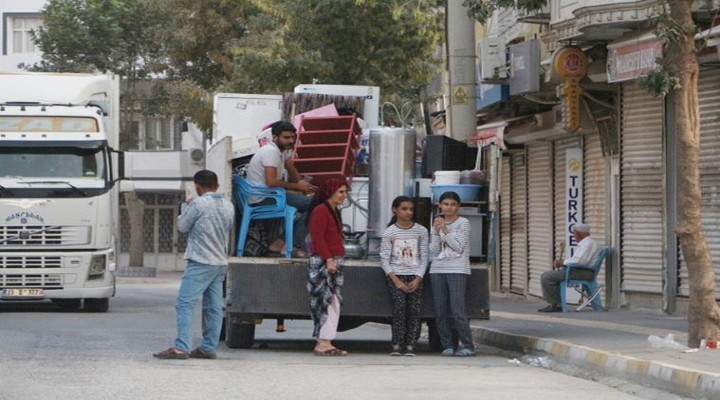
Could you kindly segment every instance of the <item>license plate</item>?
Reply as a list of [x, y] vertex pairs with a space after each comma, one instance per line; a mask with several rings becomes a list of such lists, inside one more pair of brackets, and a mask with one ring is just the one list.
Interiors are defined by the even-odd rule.
[[40, 298], [44, 297], [44, 290], [36, 288], [14, 288], [10, 289], [3, 289], [0, 293], [2, 298]]

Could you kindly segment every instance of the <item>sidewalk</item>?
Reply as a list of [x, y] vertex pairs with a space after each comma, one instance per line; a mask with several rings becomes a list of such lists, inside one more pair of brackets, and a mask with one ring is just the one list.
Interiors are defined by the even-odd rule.
[[596, 371], [681, 395], [696, 398], [720, 399], [720, 350], [702, 350], [687, 353], [677, 349], [651, 347], [648, 337], [653, 335], [663, 338], [672, 333], [676, 342], [684, 346], [687, 342], [687, 316], [669, 316], [654, 310], [612, 310], [608, 312], [594, 311], [589, 307], [581, 312], [557, 313], [540, 313], [536, 310], [546, 305], [538, 300], [492, 293], [490, 305], [490, 321], [471, 320], [476, 342], [513, 351], [546, 354], [558, 362]]

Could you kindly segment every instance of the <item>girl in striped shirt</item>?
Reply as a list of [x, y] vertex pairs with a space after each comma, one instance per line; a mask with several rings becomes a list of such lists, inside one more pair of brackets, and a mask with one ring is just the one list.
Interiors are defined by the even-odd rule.
[[[474, 345], [468, 319], [465, 310], [465, 296], [467, 284], [470, 275], [469, 252], [470, 222], [465, 218], [458, 215], [461, 199], [457, 193], [450, 191], [442, 194], [439, 199], [439, 207], [442, 214], [434, 218], [431, 230], [430, 248], [431, 264], [429, 273], [435, 311], [437, 331], [443, 348], [442, 355], [467, 357], [475, 354]], [[457, 331], [460, 344], [457, 350], [453, 347], [452, 332], [453, 327]]]
[[412, 199], [406, 196], [399, 196], [392, 202], [392, 211], [394, 215], [383, 235], [380, 248], [381, 265], [387, 277], [387, 282], [393, 306], [392, 339], [392, 349], [391, 356], [415, 356], [415, 343], [420, 334], [423, 293], [422, 281], [428, 263], [428, 232], [426, 228], [413, 221], [414, 205]]

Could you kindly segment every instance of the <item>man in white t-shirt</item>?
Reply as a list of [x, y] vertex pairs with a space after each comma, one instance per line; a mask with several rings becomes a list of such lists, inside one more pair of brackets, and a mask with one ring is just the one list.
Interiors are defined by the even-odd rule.
[[[247, 181], [253, 185], [273, 187], [280, 187], [290, 191], [300, 192], [301, 194], [286, 192], [287, 204], [297, 208], [300, 213], [306, 212], [312, 199], [305, 194], [314, 192], [317, 188], [302, 178], [295, 167], [291, 156], [297, 136], [295, 126], [286, 121], [277, 121], [271, 124], [272, 141], [259, 149], [253, 156], [248, 166], [246, 176]], [[300, 247], [307, 233], [305, 218], [300, 218], [295, 222], [294, 242], [296, 247]], [[271, 202], [275, 200], [254, 197], [249, 199], [250, 203], [261, 205], [265, 202]], [[279, 251], [280, 249], [270, 247], [272, 250]], [[282, 179], [285, 174], [287, 180]]]
[[578, 223], [573, 226], [573, 236], [577, 243], [573, 256], [565, 260], [556, 259], [554, 262], [554, 270], [544, 272], [541, 276], [541, 282], [543, 297], [550, 305], [537, 311], [542, 312], [562, 312], [559, 283], [565, 280], [566, 274], [564, 266], [568, 264], [574, 264], [588, 267], [578, 269], [574, 267], [571, 271], [570, 279], [592, 280], [594, 276], [594, 271], [590, 269], [597, 258], [600, 249], [598, 244], [590, 235], [590, 226], [583, 223]]

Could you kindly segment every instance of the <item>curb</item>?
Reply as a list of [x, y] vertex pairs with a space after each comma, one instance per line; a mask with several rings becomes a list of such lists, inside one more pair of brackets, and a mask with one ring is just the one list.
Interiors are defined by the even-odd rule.
[[674, 393], [683, 396], [698, 398], [720, 398], [720, 374], [700, 371], [655, 361], [645, 360], [616, 353], [609, 352], [558, 340], [511, 334], [485, 328], [479, 328], [473, 327], [473, 335], [477, 343], [521, 353], [536, 352], [542, 352], [547, 354], [557, 361], [609, 375]]

